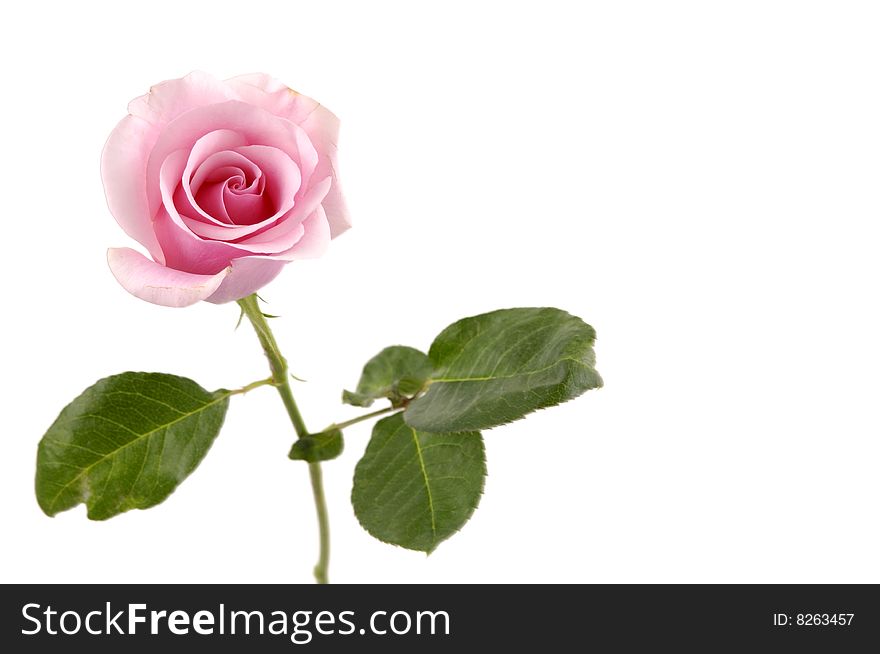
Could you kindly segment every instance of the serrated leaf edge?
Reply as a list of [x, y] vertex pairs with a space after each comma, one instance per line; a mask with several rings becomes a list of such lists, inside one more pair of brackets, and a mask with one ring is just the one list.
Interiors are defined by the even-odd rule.
[[[111, 457], [124, 450], [131, 445], [142, 442], [144, 438], [148, 438], [159, 432], [168, 428], [221, 402], [228, 400], [232, 392], [224, 389], [214, 392], [222, 395], [202, 406], [198, 410], [186, 413], [172, 421], [141, 435], [106, 454], [96, 461], [83, 468], [74, 478], [62, 486], [44, 510], [47, 515], [53, 516], [59, 512], [54, 511], [54, 507], [61, 495], [96, 466]], [[137, 433], [120, 423], [112, 422], [132, 433]], [[104, 416], [103, 419], [109, 420]], [[152, 400], [155, 398], [147, 398]]]

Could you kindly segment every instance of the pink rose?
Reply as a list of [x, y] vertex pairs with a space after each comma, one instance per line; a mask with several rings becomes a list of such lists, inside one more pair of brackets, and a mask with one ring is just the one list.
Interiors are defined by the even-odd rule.
[[126, 233], [146, 248], [153, 260], [127, 247], [108, 250], [108, 261], [115, 278], [133, 295], [156, 304], [179, 307], [205, 300], [219, 304], [245, 297], [268, 283], [293, 259], [321, 256], [330, 240], [351, 226], [336, 174], [336, 144], [339, 122], [335, 115], [315, 101], [260, 73], [220, 81], [198, 71], [181, 79], [162, 82], [128, 105], [129, 114], [114, 128], [103, 151], [101, 171], [109, 209]]

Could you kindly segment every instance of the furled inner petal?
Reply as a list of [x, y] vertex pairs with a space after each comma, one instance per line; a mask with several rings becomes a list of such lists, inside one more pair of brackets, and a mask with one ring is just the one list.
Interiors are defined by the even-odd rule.
[[227, 208], [230, 217], [235, 224], [242, 225], [247, 225], [258, 223], [275, 214], [273, 207], [267, 196], [261, 193], [236, 193], [235, 183], [230, 181], [223, 185], [223, 192], [224, 204]]
[[[283, 151], [274, 147], [262, 145], [251, 145], [238, 147], [235, 152], [242, 154], [255, 163], [262, 172], [266, 183], [265, 193], [269, 196], [276, 210], [276, 215], [280, 215], [290, 210], [294, 205], [297, 194], [302, 187], [302, 178], [299, 166]], [[242, 195], [247, 191], [241, 190]]]
[[269, 248], [275, 253], [289, 248], [297, 241], [292, 238], [300, 225], [318, 208], [330, 189], [331, 179], [329, 177], [314, 186], [307, 192], [297, 199], [292, 211], [276, 224], [247, 239], [244, 244], [254, 247], [261, 246]]
[[[194, 219], [180, 205], [176, 206], [182, 221], [194, 234], [207, 239], [230, 241], [241, 241], [263, 230], [285, 221], [294, 211], [298, 202], [302, 201], [307, 205], [312, 202], [309, 192], [300, 199], [296, 197], [300, 189], [300, 176], [298, 166], [283, 152], [270, 146], [244, 146], [231, 151], [218, 153], [208, 158], [196, 172], [190, 184], [195, 191], [196, 200], [203, 210], [221, 211], [234, 222], [227, 224], [211, 224]], [[239, 174], [226, 177], [232, 169], [241, 170]]]
[[[182, 176], [183, 182], [177, 192], [184, 196], [195, 213], [184, 211], [193, 218], [203, 218], [208, 222], [219, 224], [231, 224], [231, 220], [225, 214], [225, 210], [216, 207], [216, 212], [203, 211], [196, 201], [194, 196], [202, 183], [202, 179], [196, 179], [192, 182], [196, 172], [209, 158], [218, 153], [247, 143], [247, 139], [241, 133], [227, 129], [219, 129], [207, 133], [195, 142], [189, 154]], [[182, 208], [187, 205], [183, 197], [174, 199], [177, 206]], [[235, 171], [230, 171], [230, 176], [236, 175]], [[210, 171], [213, 167], [205, 169]]]
[[[167, 157], [160, 170], [159, 185], [163, 202], [153, 221], [154, 230], [165, 257], [166, 265], [177, 270], [199, 274], [215, 274], [227, 266], [232, 259], [243, 255], [241, 250], [221, 242], [205, 240], [194, 233], [176, 210], [173, 200], [173, 192], [180, 182], [181, 176], [185, 167], [188, 154], [187, 150], [177, 150]], [[236, 227], [220, 227], [229, 230]], [[191, 221], [197, 224], [204, 224], [197, 221]]]
[[[187, 178], [185, 170], [181, 186], [189, 189], [185, 196], [193, 198], [193, 204], [200, 214], [206, 214], [217, 219], [213, 224], [251, 224], [267, 218], [275, 213], [269, 198], [264, 193], [266, 180], [260, 167], [247, 157], [235, 151], [225, 150], [211, 155], [197, 168], [191, 179]], [[198, 215], [192, 215], [185, 206], [175, 204], [182, 215], [198, 219]], [[236, 198], [247, 197], [246, 204]]]
[[311, 186], [310, 181], [318, 162], [317, 152], [308, 135], [301, 127], [287, 120], [275, 116], [264, 110], [238, 101], [229, 101], [194, 109], [181, 115], [167, 125], [153, 147], [147, 165], [147, 193], [151, 214], [155, 215], [162, 203], [162, 194], [156, 182], [163, 163], [168, 156], [177, 149], [192, 149], [197, 142], [208, 133], [223, 130], [233, 131], [239, 134], [250, 144], [270, 144], [287, 154], [299, 169], [302, 187], [307, 188]]
[[190, 176], [187, 175], [188, 171], [184, 170], [184, 185], [189, 187], [193, 197], [197, 196], [203, 184], [217, 183], [229, 181], [236, 184], [240, 190], [248, 188], [252, 191], [260, 184], [263, 174], [259, 166], [248, 158], [232, 149], [227, 149], [213, 154], [198, 166]]

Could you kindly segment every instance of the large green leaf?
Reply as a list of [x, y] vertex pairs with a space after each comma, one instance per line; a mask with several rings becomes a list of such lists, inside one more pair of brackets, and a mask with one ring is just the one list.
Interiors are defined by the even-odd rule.
[[50, 516], [85, 502], [90, 519], [103, 520], [134, 508], [145, 509], [162, 502], [201, 462], [221, 428], [228, 405], [229, 391], [208, 392], [191, 380], [167, 374], [127, 372], [101, 380], [86, 390], [65, 408], [40, 441], [37, 458], [36, 493], [40, 508]]
[[578, 318], [555, 308], [516, 308], [496, 311], [460, 320], [446, 328], [433, 342], [428, 354], [434, 369], [426, 393], [409, 404], [403, 416], [409, 425], [419, 430], [452, 432], [493, 427], [518, 419], [535, 410], [555, 405], [602, 385], [602, 381], [594, 366], [594, 329]]
[[364, 455], [356, 467], [351, 501], [357, 517], [363, 527], [379, 540], [415, 550], [430, 552], [442, 541], [458, 531], [470, 517], [478, 504], [482, 493], [486, 471], [483, 441], [479, 432], [446, 433], [429, 433], [414, 430], [406, 424], [399, 413], [377, 422]]
[[343, 402], [357, 406], [368, 407], [377, 399], [389, 398], [394, 406], [399, 406], [402, 402], [420, 391], [432, 372], [432, 366], [428, 357], [422, 352], [414, 348], [403, 346], [392, 346], [384, 349], [366, 364], [355, 392], [343, 391]]

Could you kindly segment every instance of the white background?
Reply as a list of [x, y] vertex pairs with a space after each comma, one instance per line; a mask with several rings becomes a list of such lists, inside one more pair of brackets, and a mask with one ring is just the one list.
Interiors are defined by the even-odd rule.
[[346, 454], [325, 466], [333, 532], [332, 581], [352, 582], [880, 582], [878, 399], [880, 384], [880, 316], [877, 309], [880, 148], [880, 15], [872, 2], [437, 3], [325, 2], [175, 2], [147, 3], [14, 3], [5, 9], [0, 36], [2, 136], [2, 412], [0, 581], [308, 582], [316, 553], [316, 529], [305, 467], [285, 458], [293, 434], [277, 397], [269, 388], [233, 400], [224, 430], [202, 465], [163, 505], [100, 523], [87, 522], [83, 506], [51, 519], [41, 513], [32, 494], [37, 441], [64, 405], [99, 377], [129, 369], [172, 372], [192, 377], [207, 388], [236, 387], [266, 375], [265, 363], [250, 329], [235, 330], [236, 305], [168, 309], [141, 302], [119, 288], [105, 265], [106, 247], [133, 245], [106, 210], [98, 170], [99, 150], [128, 103], [156, 82], [201, 68], [220, 77], [265, 70], [330, 108], [342, 118], [341, 170], [355, 224], [321, 260], [293, 264], [264, 291], [279, 341], [303, 383], [294, 387], [307, 421], [315, 429], [356, 414], [339, 403], [340, 390], [356, 383], [362, 364], [386, 344], [426, 347], [441, 328], [460, 317], [508, 306], [553, 305], [579, 315], [596, 327], [604, 390], [486, 434], [489, 474], [481, 506], [464, 529], [429, 557], [378, 543], [360, 529], [348, 502], [353, 468], [370, 434], [368, 425], [348, 429]]

